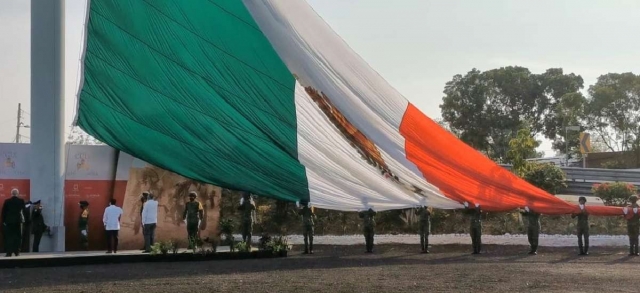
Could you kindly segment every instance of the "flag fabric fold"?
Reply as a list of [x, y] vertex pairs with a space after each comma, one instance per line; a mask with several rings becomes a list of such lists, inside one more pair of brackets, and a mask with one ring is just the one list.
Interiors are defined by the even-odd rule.
[[[307, 200], [315, 207], [348, 211], [372, 208], [379, 210], [400, 209], [424, 205], [445, 209], [462, 208], [462, 202], [479, 203], [486, 211], [506, 211], [527, 206], [546, 214], [564, 214], [578, 212], [577, 207], [531, 185], [497, 165], [444, 130], [410, 103], [363, 60], [302, 0], [250, 0], [130, 1], [104, 0], [91, 2], [89, 6], [83, 67], [83, 82], [78, 94], [79, 106], [76, 121], [81, 128], [107, 144], [158, 166], [196, 180], [287, 201]], [[619, 208], [587, 207], [591, 213], [601, 215], [623, 215]]]

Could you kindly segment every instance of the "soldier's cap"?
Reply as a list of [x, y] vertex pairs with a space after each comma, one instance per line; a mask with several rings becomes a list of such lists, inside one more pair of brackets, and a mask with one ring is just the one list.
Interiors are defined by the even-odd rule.
[[586, 202], [587, 201], [586, 197], [582, 196], [580, 198], [579, 196], [579, 201], [583, 201], [582, 200]]
[[633, 203], [637, 202], [638, 198], [638, 196], [634, 195], [633, 195], [629, 197], [629, 201], [631, 202], [635, 202]]
[[[36, 200], [38, 201], [32, 202], [32, 204], [37, 205], [41, 203], [41, 200]], [[30, 202], [31, 204], [31, 201]]]
[[79, 204], [81, 206], [89, 206], [89, 203], [87, 201], [83, 200], [84, 201], [80, 201]]
[[189, 197], [197, 197], [197, 193], [195, 191], [191, 191], [190, 193], [189, 191]]

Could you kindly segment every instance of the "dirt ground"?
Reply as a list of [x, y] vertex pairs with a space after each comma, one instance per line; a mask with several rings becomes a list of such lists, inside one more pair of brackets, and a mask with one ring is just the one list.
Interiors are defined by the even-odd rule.
[[366, 255], [362, 246], [318, 246], [314, 255], [300, 255], [299, 247], [295, 247], [288, 258], [255, 260], [176, 263], [93, 265], [70, 267], [0, 270], [0, 292], [279, 292], [522, 292], [640, 292], [640, 284], [636, 281], [640, 257], [628, 257], [624, 248], [603, 248], [593, 247], [590, 256], [579, 257], [575, 248], [541, 248], [538, 256], [526, 256], [527, 247], [517, 246], [487, 246], [485, 255], [475, 256], [469, 254], [470, 247], [457, 245], [435, 246], [431, 248], [431, 254], [419, 254], [415, 245], [377, 245], [374, 254]]

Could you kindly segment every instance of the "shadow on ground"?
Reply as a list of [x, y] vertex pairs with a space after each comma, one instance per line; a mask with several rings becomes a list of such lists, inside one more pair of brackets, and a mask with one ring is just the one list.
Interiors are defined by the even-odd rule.
[[307, 271], [321, 272], [337, 269], [349, 269], [366, 270], [383, 267], [392, 270], [394, 266], [413, 267], [422, 267], [426, 270], [430, 271], [442, 268], [482, 266], [486, 265], [523, 267], [527, 267], [594, 264], [594, 266], [607, 265], [614, 266], [640, 263], [640, 257], [627, 257], [622, 248], [593, 248], [590, 256], [579, 257], [575, 248], [541, 248], [537, 256], [527, 255], [528, 248], [523, 246], [506, 246], [488, 245], [484, 247], [485, 253], [480, 255], [469, 254], [470, 247], [461, 245], [432, 246], [430, 254], [420, 254], [417, 245], [378, 245], [373, 254], [365, 254], [363, 246], [323, 246], [317, 246], [315, 255], [302, 255], [296, 246], [288, 258], [252, 260], [224, 261], [206, 261], [183, 263], [146, 263], [78, 266], [72, 267], [23, 269], [4, 269], [0, 271], [0, 291], [11, 289], [21, 289], [90, 284], [98, 285], [116, 282], [135, 283], [150, 280], [185, 278], [206, 278], [230, 275], [252, 275], [261, 273]]

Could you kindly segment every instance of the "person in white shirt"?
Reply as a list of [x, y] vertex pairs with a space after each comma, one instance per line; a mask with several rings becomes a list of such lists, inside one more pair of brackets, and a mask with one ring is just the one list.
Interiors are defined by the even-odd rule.
[[110, 204], [105, 210], [103, 217], [103, 223], [106, 231], [107, 241], [107, 245], [108, 249], [107, 253], [117, 253], [118, 243], [118, 233], [120, 229], [120, 219], [123, 212], [121, 208], [116, 205], [116, 200], [111, 198]]
[[142, 214], [142, 222], [144, 234], [145, 242], [145, 248], [144, 252], [148, 254], [151, 250], [151, 246], [154, 245], [155, 237], [155, 233], [157, 221], [158, 203], [155, 199], [153, 194], [149, 193], [148, 198], [143, 207]]

